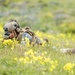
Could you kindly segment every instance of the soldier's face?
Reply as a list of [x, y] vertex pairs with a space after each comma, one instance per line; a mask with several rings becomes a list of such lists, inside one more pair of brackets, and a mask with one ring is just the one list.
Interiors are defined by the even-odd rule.
[[9, 34], [16, 30], [17, 32], [17, 29], [20, 29], [18, 24], [16, 23], [18, 22], [11, 21], [13, 22], [9, 22], [5, 24], [3, 29], [4, 29], [5, 34], [3, 35], [7, 36], [11, 35]]

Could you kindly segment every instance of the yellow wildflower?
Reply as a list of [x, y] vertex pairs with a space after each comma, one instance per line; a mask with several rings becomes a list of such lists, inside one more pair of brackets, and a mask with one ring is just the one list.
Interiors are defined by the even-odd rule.
[[13, 41], [9, 39], [10, 40], [4, 40], [3, 45], [7, 45], [11, 46], [13, 43]]
[[0, 25], [0, 31], [4, 32], [3, 31], [3, 27], [1, 23]]
[[53, 72], [53, 68], [50, 68], [50, 72]]
[[64, 70], [71, 71], [73, 67], [73, 64], [71, 63], [67, 63], [63, 68]]
[[24, 60], [24, 58], [22, 57], [18, 59], [20, 60], [18, 61], [23, 62]]
[[71, 74], [74, 74], [74, 71], [72, 69]]
[[43, 41], [42, 46], [43, 48], [45, 46], [46, 42], [47, 41]]
[[15, 58], [13, 59], [16, 61], [19, 59]]
[[51, 65], [51, 68], [54, 69], [55, 69], [55, 65]]
[[26, 46], [29, 47], [30, 47], [30, 42], [28, 38], [25, 38]]
[[54, 64], [54, 61], [51, 60], [49, 61], [51, 65]]

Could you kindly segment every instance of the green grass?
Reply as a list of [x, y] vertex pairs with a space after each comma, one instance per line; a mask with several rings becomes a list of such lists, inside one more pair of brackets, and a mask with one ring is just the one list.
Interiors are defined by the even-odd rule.
[[[36, 47], [27, 49], [27, 48], [23, 46], [21, 47], [17, 46], [19, 47], [17, 47], [13, 50], [10, 50], [8, 46], [8, 48], [3, 48], [0, 52], [0, 75], [11, 75], [9, 74], [14, 75], [43, 75], [43, 73], [46, 73], [44, 75], [63, 75], [61, 74], [66, 75], [68, 74], [64, 71], [63, 72], [63, 67], [66, 63], [71, 62], [71, 63], [75, 63], [75, 62], [74, 58], [75, 60], [75, 55], [69, 55], [63, 54], [59, 52], [53, 51], [52, 49], [44, 47], [45, 48], [37, 47], [39, 48]], [[51, 72], [47, 69], [49, 68], [49, 63], [47, 67], [47, 65], [44, 65], [44, 66], [38, 63], [38, 62], [30, 64], [25, 64], [18, 62], [14, 61], [14, 58], [17, 57], [17, 58], [24, 57], [23, 54], [25, 52], [29, 50], [30, 49], [32, 49], [37, 52], [41, 53], [45, 51], [49, 52], [47, 53], [49, 54], [45, 55], [53, 60], [57, 60], [58, 61], [58, 65], [53, 72]]]
[[[10, 0], [0, 0], [4, 2], [0, 2], [0, 38], [0, 75], [75, 75], [75, 54], [73, 55], [72, 53], [71, 55], [69, 54], [60, 52], [60, 49], [65, 48], [75, 48], [75, 34], [74, 36], [75, 30], [75, 21], [74, 23], [75, 17], [75, 1], [73, 0]], [[24, 45], [18, 44], [19, 43], [14, 44], [14, 42], [10, 44], [5, 46], [2, 42], [1, 40], [2, 40], [4, 32], [3, 33], [2, 28], [7, 22], [10, 18], [16, 19], [20, 25], [22, 27], [29, 26], [35, 32], [37, 36], [43, 39], [44, 38], [48, 38], [49, 42], [49, 43], [44, 45], [43, 47], [38, 45], [33, 47], [32, 46], [28, 47]], [[67, 63], [71, 63], [65, 68], [68, 70], [64, 70], [63, 68]], [[27, 52], [31, 52], [31, 53], [27, 55], [23, 55]], [[46, 54], [42, 55], [44, 52], [48, 52]], [[36, 32], [39, 30], [41, 32]], [[69, 67], [71, 69], [68, 71]], [[29, 50], [33, 49], [32, 50], [32, 51]], [[57, 61], [57, 63], [54, 62]], [[53, 65], [53, 69], [52, 67]], [[45, 33], [42, 33], [43, 32]]]
[[[70, 70], [69, 72], [64, 70], [63, 67], [68, 63], [70, 63], [75, 64], [75, 55], [71, 54], [72, 55], [60, 52], [60, 49], [63, 48], [74, 48], [73, 44], [75, 44], [74, 39], [75, 41], [75, 36], [70, 34], [45, 34], [40, 32], [39, 35], [36, 31], [38, 37], [38, 34], [40, 38], [42, 38], [46, 36], [49, 40], [49, 43], [44, 45], [45, 46], [38, 46], [38, 45], [33, 47], [33, 46], [28, 47], [24, 45], [20, 44], [13, 44], [8, 43], [10, 44], [5, 46], [1, 43], [3, 42], [0, 42], [1, 46], [0, 47], [0, 75], [11, 75], [9, 74], [14, 75], [72, 75], [71, 71], [73, 70], [74, 74], [73, 75], [75, 74], [75, 67]], [[12, 47], [11, 49], [12, 45], [14, 46], [13, 50]], [[54, 68], [50, 67], [52, 66], [56, 67]], [[44, 52], [47, 52], [45, 55]], [[69, 69], [70, 64], [68, 67]], [[58, 63], [55, 63], [56, 62]], [[53, 70], [50, 70], [51, 69]]]

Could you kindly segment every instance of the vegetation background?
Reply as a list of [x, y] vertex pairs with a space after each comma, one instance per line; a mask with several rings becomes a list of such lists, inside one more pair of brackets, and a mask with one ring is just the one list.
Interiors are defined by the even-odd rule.
[[51, 32], [56, 33], [57, 31], [62, 32], [73, 32], [74, 34], [75, 30], [75, 4], [74, 0], [0, 0], [0, 22], [4, 24], [3, 25], [11, 18], [16, 19], [19, 23], [22, 26], [20, 27], [29, 26], [33, 29], [36, 30], [40, 30], [44, 32]]
[[[75, 55], [73, 54], [71, 54], [61, 53], [65, 51], [60, 52], [61, 49], [70, 48], [75, 48], [75, 1], [73, 0], [0, 0], [0, 75], [75, 75]], [[10, 41], [12, 40], [9, 40], [4, 43], [1, 42], [3, 34], [4, 33], [2, 29], [4, 25], [10, 19], [16, 19], [20, 25], [22, 27], [29, 26], [34, 32], [35, 30], [36, 35], [42, 39], [45, 37], [48, 38], [49, 42], [48, 44], [43, 44], [43, 46], [38, 46], [38, 49], [36, 45], [35, 47], [30, 46], [30, 47], [23, 45], [17, 43], [16, 40]]]

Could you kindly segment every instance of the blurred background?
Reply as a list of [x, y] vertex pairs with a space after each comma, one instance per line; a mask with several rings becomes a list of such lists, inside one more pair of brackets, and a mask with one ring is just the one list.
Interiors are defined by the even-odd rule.
[[8, 22], [9, 19], [16, 19], [20, 25], [21, 27], [30, 26], [32, 29], [37, 31], [38, 30], [43, 31], [41, 32], [55, 33], [53, 34], [58, 33], [75, 33], [75, 1], [73, 0], [0, 0], [0, 24], [4, 25], [4, 24]]

